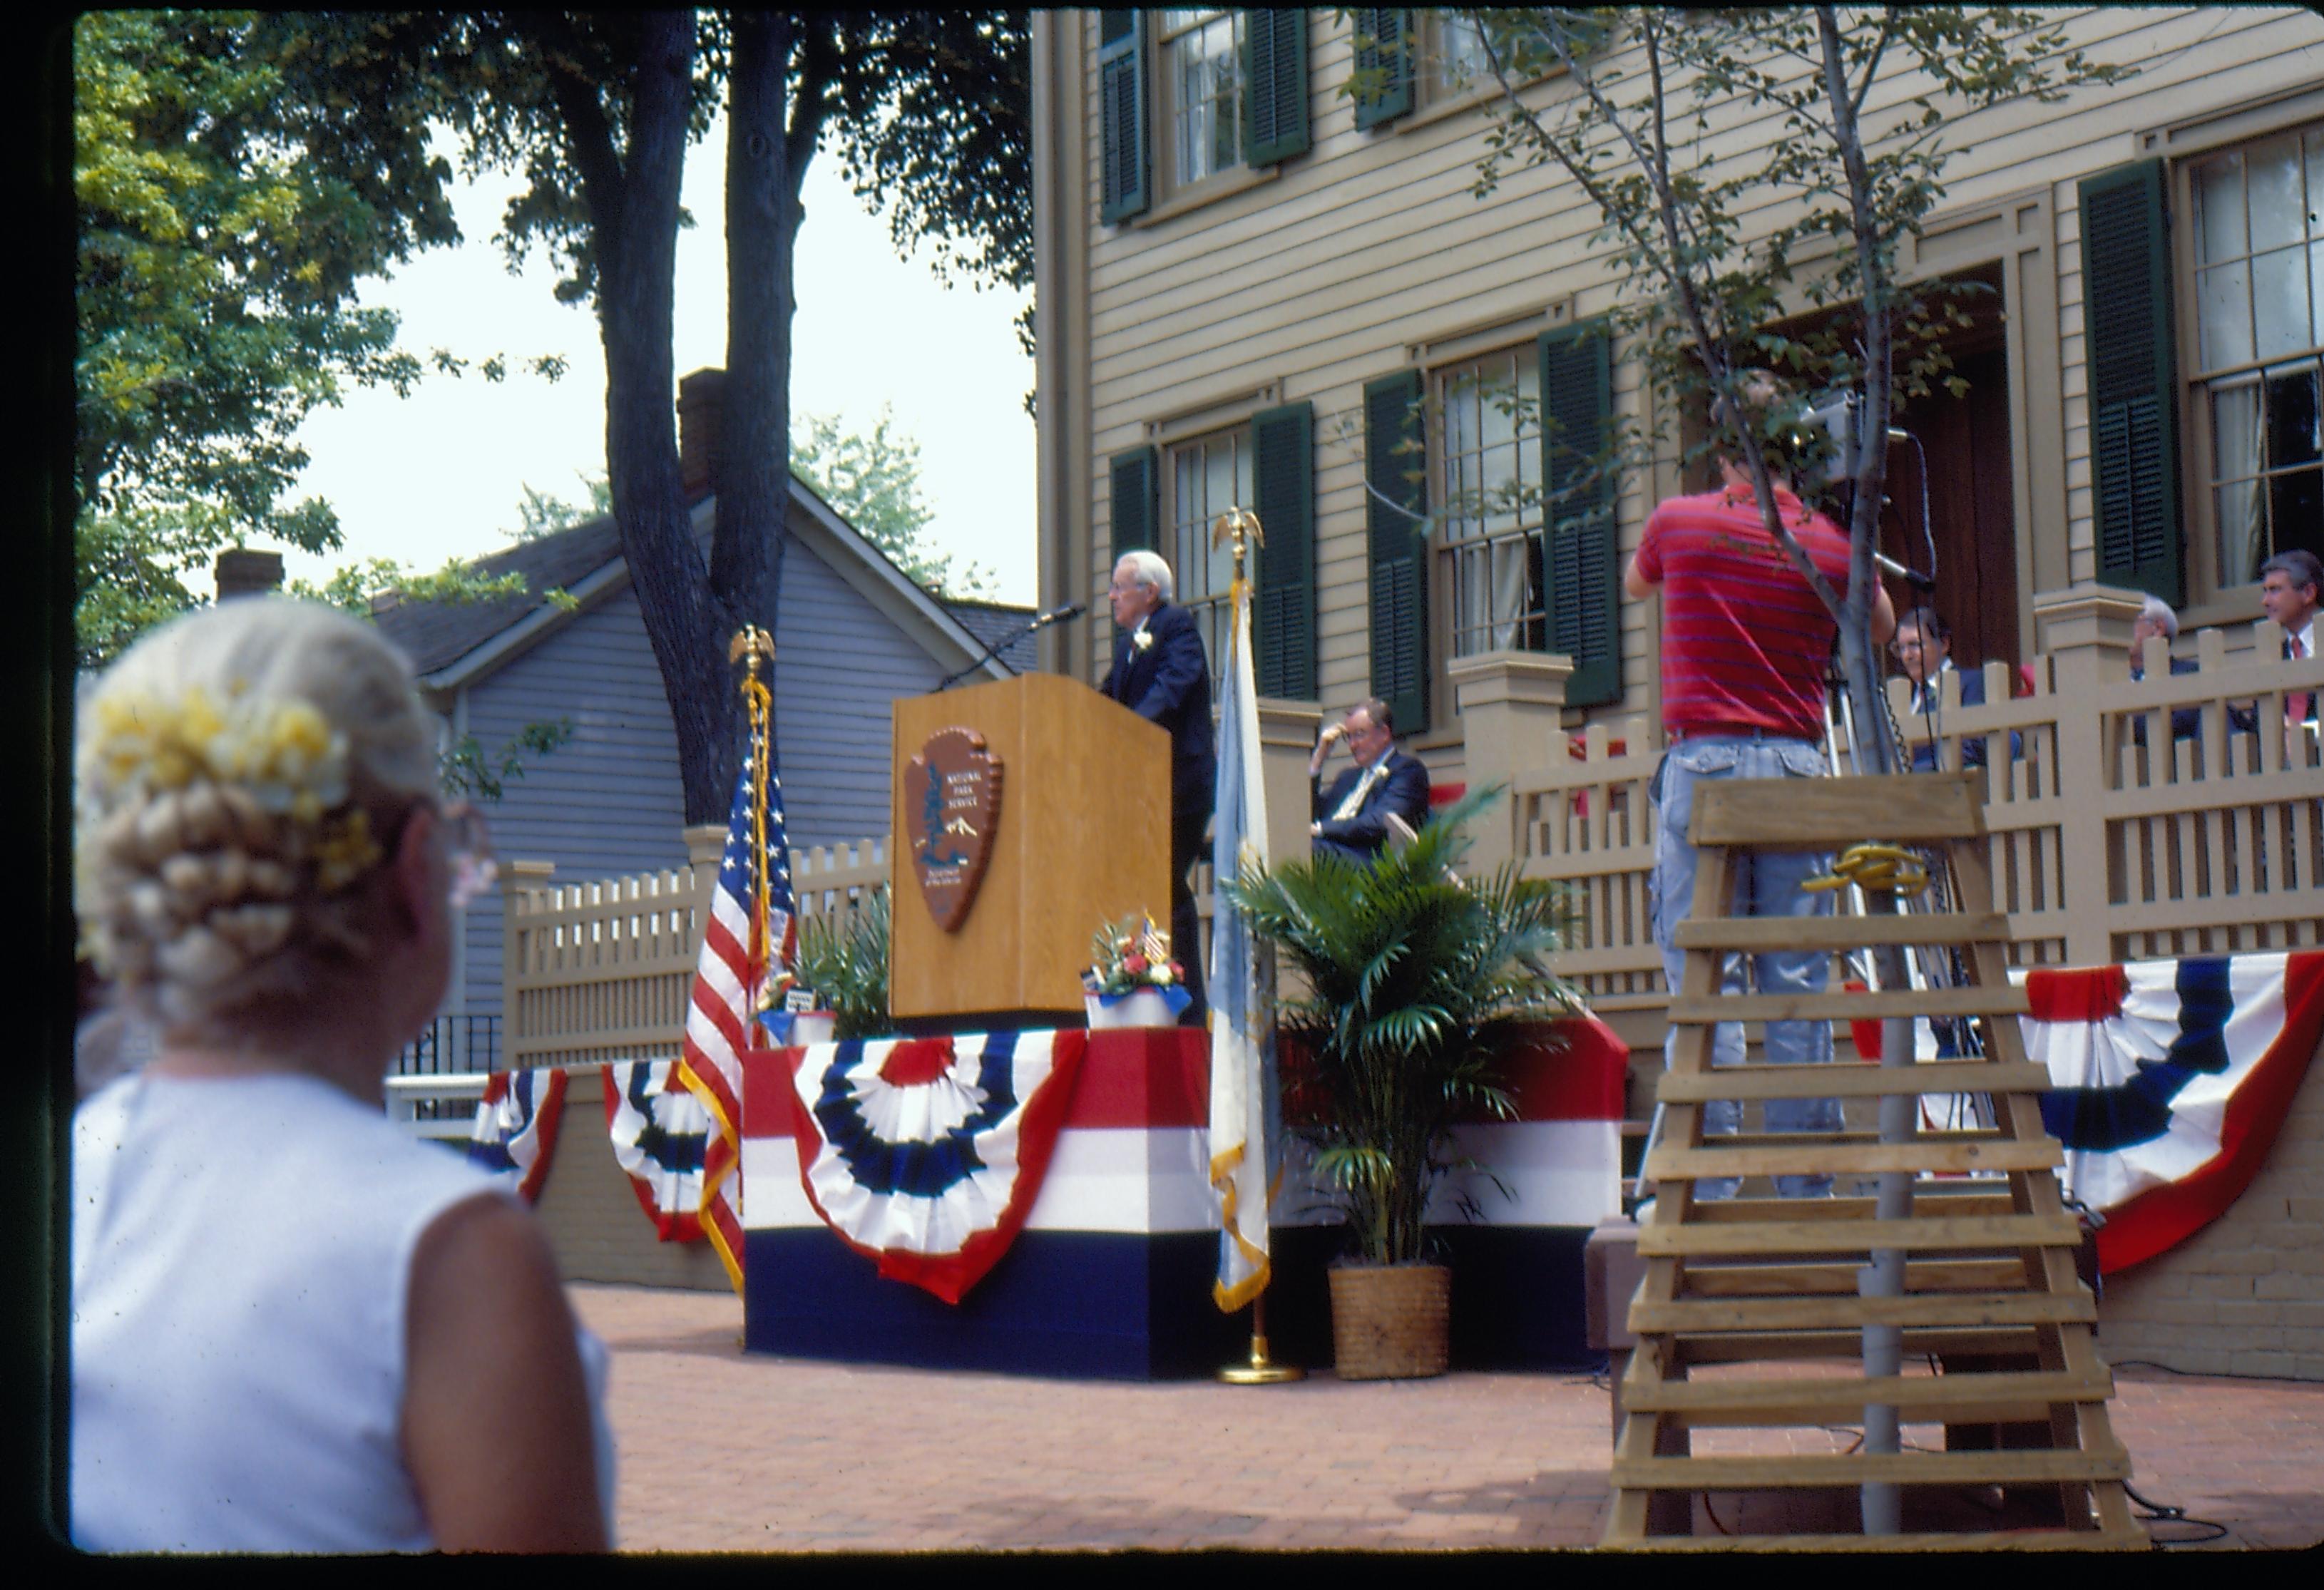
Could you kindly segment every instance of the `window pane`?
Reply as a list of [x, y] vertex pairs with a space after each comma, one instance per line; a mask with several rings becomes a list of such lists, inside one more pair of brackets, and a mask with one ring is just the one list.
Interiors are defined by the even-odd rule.
[[2306, 203], [2308, 234], [2311, 239], [2324, 239], [2324, 124], [2307, 132], [2304, 142], [2306, 174]]
[[2243, 157], [2241, 152], [2233, 152], [2196, 166], [2193, 183], [2198, 212], [2199, 262], [2234, 258], [2246, 253], [2243, 209]]
[[2309, 251], [2310, 300], [2311, 344], [2324, 345], [2324, 241], [2310, 244]]
[[1525, 538], [1499, 542], [1494, 547], [1494, 570], [1492, 615], [1495, 621], [1492, 644], [1497, 648], [1508, 648], [1518, 644], [1519, 624], [1527, 611], [1526, 557], [1527, 544]]
[[2261, 436], [2259, 391], [2256, 381], [2246, 376], [2233, 384], [2215, 386], [2210, 395], [2213, 439], [2213, 479], [2226, 481], [2258, 473], [2261, 467]]
[[2266, 464], [2273, 469], [2315, 462], [2324, 454], [2324, 437], [2319, 436], [2319, 372], [2313, 363], [2268, 372], [2266, 383]]
[[1463, 89], [1491, 80], [1491, 65], [1484, 47], [1480, 23], [1475, 19], [1452, 17], [1439, 12], [1440, 81], [1447, 89]]
[[2223, 585], [2243, 584], [2256, 579], [2257, 565], [2266, 556], [2259, 483], [2255, 478], [2260, 467], [2259, 390], [2255, 382], [2248, 381], [2212, 391], [2213, 479], [2221, 483], [2214, 495], [2218, 534], [2219, 580]]
[[2256, 355], [2263, 358], [2277, 356], [2310, 347], [2310, 311], [2305, 249], [2286, 248], [2255, 257], [2250, 264], [2257, 339]]
[[2289, 133], [2251, 146], [2247, 159], [2250, 226], [2254, 252], [2304, 240], [2304, 202], [2300, 165], [2300, 143], [2297, 135]]
[[2259, 579], [2258, 566], [2268, 556], [2262, 511], [2262, 482], [2253, 480], [2218, 487], [2216, 493], [2219, 539], [2220, 583], [2223, 586], [2253, 584]]
[[2208, 370], [2247, 362], [2254, 356], [2249, 314], [2248, 272], [2246, 264], [2236, 263], [2198, 271], [2198, 317], [2201, 365]]
[[2271, 502], [2273, 523], [2273, 549], [2277, 553], [2301, 547], [2324, 556], [2324, 472], [2310, 469], [2275, 477], [2271, 483]]

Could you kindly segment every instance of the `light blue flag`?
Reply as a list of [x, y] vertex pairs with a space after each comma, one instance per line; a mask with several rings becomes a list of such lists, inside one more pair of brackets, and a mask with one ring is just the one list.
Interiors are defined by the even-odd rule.
[[1211, 1044], [1210, 1177], [1221, 1198], [1222, 1236], [1214, 1299], [1222, 1311], [1238, 1311], [1265, 1289], [1269, 1280], [1268, 1234], [1269, 1163], [1278, 1111], [1274, 1062], [1274, 1005], [1270, 961], [1259, 953], [1243, 918], [1222, 892], [1248, 861], [1264, 868], [1269, 861], [1247, 583], [1238, 577], [1232, 587], [1232, 620], [1222, 703], [1213, 829], [1214, 900], [1207, 981]]

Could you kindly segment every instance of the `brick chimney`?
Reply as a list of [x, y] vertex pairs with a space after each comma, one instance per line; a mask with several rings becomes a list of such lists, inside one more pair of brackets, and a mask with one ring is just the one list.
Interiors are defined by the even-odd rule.
[[218, 601], [277, 591], [281, 587], [284, 570], [281, 553], [237, 548], [228, 548], [219, 553], [214, 569]]
[[680, 379], [678, 409], [682, 492], [689, 501], [715, 490], [722, 446], [723, 393], [725, 373], [721, 368], [705, 368]]

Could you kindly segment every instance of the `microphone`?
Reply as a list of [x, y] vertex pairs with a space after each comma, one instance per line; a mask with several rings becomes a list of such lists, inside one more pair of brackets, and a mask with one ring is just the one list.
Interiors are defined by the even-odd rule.
[[1082, 616], [1089, 610], [1086, 602], [1075, 602], [1060, 607], [1037, 616], [1027, 627], [1027, 632], [1036, 631], [1049, 625]]
[[1933, 590], [1936, 583], [1933, 577], [1913, 569], [1875, 550], [1873, 555], [1876, 562], [1886, 571], [1905, 580], [1918, 590], [1924, 591]]

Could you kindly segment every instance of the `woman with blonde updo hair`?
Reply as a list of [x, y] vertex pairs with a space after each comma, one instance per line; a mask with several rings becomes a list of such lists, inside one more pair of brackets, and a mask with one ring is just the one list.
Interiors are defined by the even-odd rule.
[[73, 1163], [71, 1534], [91, 1550], [314, 1551], [602, 1549], [611, 1539], [612, 1456], [601, 1410], [604, 1350], [576, 1324], [533, 1218], [458, 1156], [401, 1133], [384, 1117], [383, 1079], [396, 1053], [434, 1016], [448, 981], [456, 896], [473, 874], [478, 829], [439, 800], [431, 727], [402, 657], [368, 625], [326, 608], [270, 598], [233, 600], [147, 635], [108, 672], [80, 711], [76, 761], [76, 896], [86, 951], [124, 1004], [161, 1034], [152, 1062], [91, 1095], [76, 1113]]

